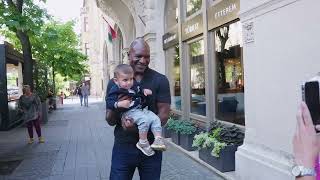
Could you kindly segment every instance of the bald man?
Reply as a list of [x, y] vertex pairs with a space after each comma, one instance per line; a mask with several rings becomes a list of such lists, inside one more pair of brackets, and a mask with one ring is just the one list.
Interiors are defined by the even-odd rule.
[[[139, 141], [138, 130], [132, 119], [119, 118], [121, 113], [107, 109], [106, 112], [106, 120], [108, 124], [115, 127], [114, 134], [115, 138], [113, 147], [110, 177], [110, 180], [131, 180], [136, 168], [138, 169], [141, 180], [160, 180], [162, 157], [162, 152], [156, 151], [155, 155], [149, 157], [145, 155], [136, 147], [136, 143]], [[148, 106], [150, 110], [159, 116], [162, 126], [166, 124], [169, 115], [171, 99], [168, 79], [163, 75], [156, 71], [149, 68], [148, 66], [150, 62], [150, 49], [148, 44], [141, 37], [136, 39], [131, 43], [129, 51], [129, 63], [134, 70], [134, 77], [142, 89], [150, 89], [153, 93], [151, 102]], [[114, 80], [109, 80], [106, 95], [114, 84]], [[155, 140], [152, 133], [148, 132], [148, 139], [151, 144]]]

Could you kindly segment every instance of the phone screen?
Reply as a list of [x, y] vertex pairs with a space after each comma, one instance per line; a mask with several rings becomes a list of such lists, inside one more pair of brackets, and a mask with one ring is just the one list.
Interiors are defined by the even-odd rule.
[[305, 95], [305, 101], [310, 111], [313, 122], [313, 124], [317, 125], [320, 124], [320, 103], [319, 86], [319, 82], [317, 81], [313, 81], [305, 83], [304, 91]]

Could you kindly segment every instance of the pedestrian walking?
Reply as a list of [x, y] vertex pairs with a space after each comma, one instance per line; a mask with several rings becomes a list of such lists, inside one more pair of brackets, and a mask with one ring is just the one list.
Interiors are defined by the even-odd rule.
[[[162, 158], [162, 151], [155, 151], [155, 154], [151, 156], [147, 156], [140, 151], [136, 146], [139, 140], [139, 135], [137, 127], [135, 126], [132, 118], [126, 117], [121, 118], [120, 113], [115, 110], [107, 109], [106, 112], [106, 120], [110, 126], [115, 126], [114, 135], [115, 136], [111, 163], [110, 180], [128, 180], [132, 179], [135, 169], [138, 168], [140, 179], [145, 180], [160, 180]], [[153, 93], [153, 97], [148, 104], [149, 110], [158, 115], [162, 125], [165, 125], [168, 119], [171, 101], [169, 83], [166, 77], [158, 72], [149, 68], [148, 66], [150, 61], [150, 51], [149, 46], [141, 37], [136, 39], [131, 43], [129, 51], [129, 62], [134, 71], [134, 77], [136, 81], [140, 83], [141, 88], [146, 89], [150, 89]], [[148, 141], [153, 144], [154, 137], [150, 129], [148, 132]], [[107, 87], [107, 94], [115, 84], [114, 80], [110, 80]], [[129, 97], [123, 97], [121, 100], [129, 99]]]
[[40, 120], [41, 118], [41, 102], [39, 96], [31, 92], [31, 89], [29, 85], [24, 85], [23, 88], [23, 95], [19, 97], [18, 108], [19, 112], [22, 113], [22, 119], [26, 122], [29, 136], [29, 139], [28, 143], [30, 144], [34, 142], [33, 135], [33, 127], [35, 127], [36, 132], [38, 136], [39, 142], [40, 143], [44, 143], [44, 139], [41, 134]]
[[88, 83], [83, 83], [82, 88], [81, 86], [81, 91], [83, 98], [84, 102], [84, 106], [87, 107], [88, 107], [88, 97], [90, 94], [90, 89]]
[[83, 96], [81, 90], [82, 85], [81, 85], [77, 87], [75, 91], [75, 95], [79, 96], [80, 104], [82, 107], [83, 103]]
[[65, 95], [63, 91], [61, 91], [60, 96], [60, 100], [62, 106], [63, 104], [63, 102]]

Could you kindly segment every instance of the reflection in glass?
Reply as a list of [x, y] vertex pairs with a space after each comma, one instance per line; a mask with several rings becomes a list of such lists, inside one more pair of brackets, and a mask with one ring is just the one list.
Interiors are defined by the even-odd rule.
[[204, 57], [204, 47], [203, 40], [202, 40], [189, 44], [190, 62], [190, 70], [191, 74], [190, 78], [191, 86], [191, 113], [194, 113], [200, 115], [206, 115], [206, 106], [205, 101], [206, 103], [205, 90], [205, 78]]
[[186, 0], [186, 5], [187, 9], [186, 13], [187, 17], [191, 15], [201, 9], [202, 5], [202, 0]]
[[244, 89], [242, 57], [241, 52], [242, 44], [241, 23], [237, 22], [221, 28], [215, 31], [215, 48], [217, 63], [217, 105], [217, 111], [216, 115], [218, 119], [238, 124], [244, 125]]
[[171, 48], [166, 51], [166, 57], [168, 63], [169, 61], [169, 70], [170, 78], [169, 76], [170, 81], [171, 95], [171, 107], [172, 109], [181, 110], [181, 89], [180, 72], [181, 74], [180, 65], [179, 47], [178, 45], [176, 46]]
[[6, 64], [7, 74], [6, 73], [7, 79], [7, 87], [8, 101], [19, 99], [20, 95], [22, 95], [22, 91], [21, 88], [23, 87], [19, 87], [19, 84], [22, 84], [18, 81], [22, 81], [22, 65], [20, 64], [16, 66], [17, 65], [11, 64]]
[[166, 0], [166, 12], [165, 16], [166, 20], [166, 29], [168, 29], [172, 27], [177, 24], [178, 20], [179, 13], [178, 11], [177, 0]]

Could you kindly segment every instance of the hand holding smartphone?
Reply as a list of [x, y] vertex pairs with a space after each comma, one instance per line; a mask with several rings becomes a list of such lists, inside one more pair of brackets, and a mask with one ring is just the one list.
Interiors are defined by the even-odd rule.
[[302, 99], [304, 100], [307, 105], [311, 115], [312, 119], [314, 125], [320, 125], [320, 74], [319, 72], [316, 76], [309, 80], [305, 82], [302, 86]]

